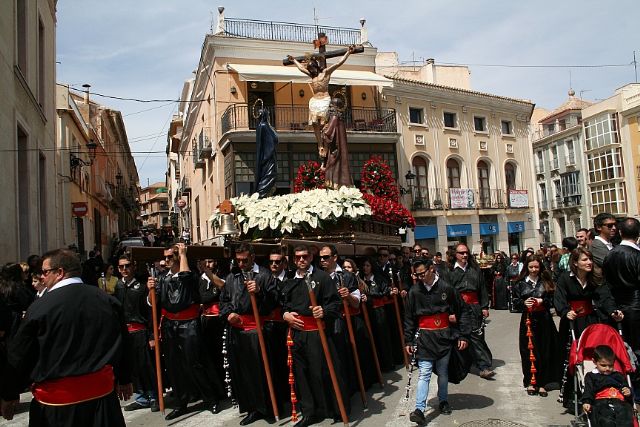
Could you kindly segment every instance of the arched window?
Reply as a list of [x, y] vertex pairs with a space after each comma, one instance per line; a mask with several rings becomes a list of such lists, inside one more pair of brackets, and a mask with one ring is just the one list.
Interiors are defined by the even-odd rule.
[[413, 159], [413, 168], [415, 172], [416, 176], [416, 198], [428, 198], [428, 163], [426, 159], [422, 157], [418, 156]]
[[450, 158], [446, 164], [447, 172], [448, 188], [460, 188], [460, 163], [456, 159]]
[[510, 162], [509, 162], [505, 164], [505, 177], [506, 189], [508, 190], [512, 189], [516, 189], [516, 169], [514, 165]]
[[489, 181], [489, 166], [486, 161], [480, 160], [477, 165], [478, 173], [479, 199], [480, 207], [487, 208], [491, 206], [490, 188]]

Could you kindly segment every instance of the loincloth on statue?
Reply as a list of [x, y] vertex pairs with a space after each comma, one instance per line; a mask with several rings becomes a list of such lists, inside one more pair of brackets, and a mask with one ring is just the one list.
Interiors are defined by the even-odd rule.
[[322, 123], [326, 122], [331, 101], [331, 98], [328, 94], [321, 98], [317, 98], [313, 97], [309, 100], [309, 125], [318, 122]]

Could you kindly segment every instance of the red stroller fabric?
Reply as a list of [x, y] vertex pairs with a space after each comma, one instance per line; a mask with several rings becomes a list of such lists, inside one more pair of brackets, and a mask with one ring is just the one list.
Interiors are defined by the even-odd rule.
[[633, 368], [623, 340], [619, 333], [613, 327], [603, 324], [593, 324], [584, 329], [580, 338], [572, 343], [569, 360], [569, 373], [574, 374], [576, 365], [583, 363], [584, 360], [591, 360], [593, 356], [593, 351], [596, 346], [601, 345], [607, 345], [612, 348], [616, 357], [614, 365], [615, 370], [620, 372], [625, 375], [633, 372]]

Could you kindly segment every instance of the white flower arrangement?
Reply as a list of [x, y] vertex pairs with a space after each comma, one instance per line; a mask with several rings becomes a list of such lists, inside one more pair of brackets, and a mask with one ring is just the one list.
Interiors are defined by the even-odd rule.
[[[247, 235], [252, 228], [261, 231], [269, 230], [283, 234], [302, 229], [314, 229], [341, 219], [358, 220], [371, 215], [371, 209], [362, 196], [361, 192], [356, 188], [343, 186], [339, 190], [325, 189], [317, 189], [296, 193], [259, 199], [257, 193], [250, 196], [243, 195], [230, 199], [236, 211], [236, 217], [243, 233]], [[210, 220], [215, 227], [219, 226], [220, 220], [220, 214], [217, 208]]]

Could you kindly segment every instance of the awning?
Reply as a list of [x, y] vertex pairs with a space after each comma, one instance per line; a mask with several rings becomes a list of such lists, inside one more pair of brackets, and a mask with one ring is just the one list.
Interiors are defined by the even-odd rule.
[[[289, 82], [310, 83], [310, 78], [299, 70], [294, 66], [278, 66], [245, 64], [227, 64], [228, 69], [237, 72], [242, 80], [247, 81], [274, 82]], [[331, 74], [331, 83], [338, 85], [347, 85], [384, 86], [382, 87], [392, 86], [392, 81], [384, 77], [369, 71], [358, 71], [338, 69]]]

